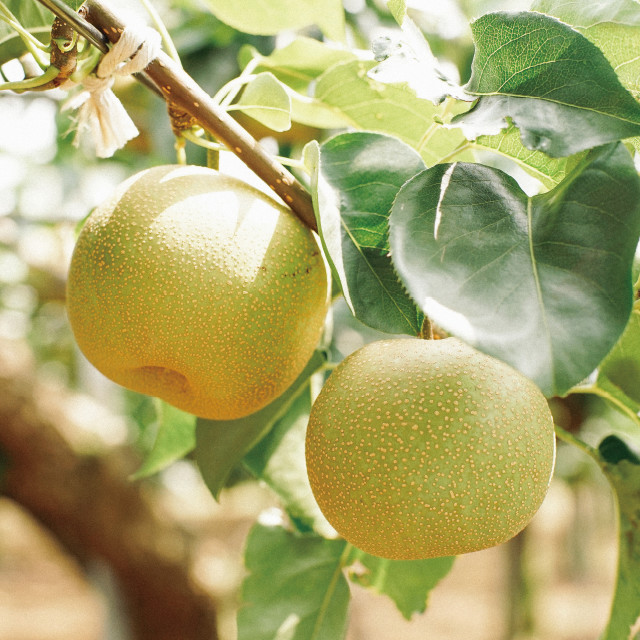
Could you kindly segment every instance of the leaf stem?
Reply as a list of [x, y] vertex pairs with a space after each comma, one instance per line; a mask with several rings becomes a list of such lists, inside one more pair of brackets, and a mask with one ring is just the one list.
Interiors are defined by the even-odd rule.
[[[189, 130], [182, 131], [182, 136], [191, 142], [208, 150], [223, 152], [229, 152], [230, 150], [226, 146], [211, 140], [208, 140]], [[280, 156], [274, 156], [281, 164], [290, 166], [299, 169], [304, 170], [305, 168], [301, 161], [291, 158]]]
[[322, 637], [320, 633], [338, 582], [342, 574], [343, 569], [347, 566], [348, 559], [351, 554], [352, 547], [350, 543], [345, 542], [345, 547], [339, 559], [338, 564], [331, 578], [314, 624], [312, 632], [310, 636], [310, 640], [317, 640]]
[[165, 25], [155, 7], [147, 0], [141, 0], [141, 1], [149, 15], [156, 29], [160, 34], [162, 38], [163, 44], [169, 56], [173, 59], [175, 63], [182, 67], [182, 63], [174, 43]]
[[597, 462], [601, 461], [598, 451], [593, 447], [575, 436], [558, 425], [554, 424], [555, 435], [561, 440], [578, 448]]
[[465, 140], [452, 151], [444, 156], [438, 160], [435, 164], [443, 164], [447, 163], [461, 153], [473, 147], [473, 145], [469, 140]]

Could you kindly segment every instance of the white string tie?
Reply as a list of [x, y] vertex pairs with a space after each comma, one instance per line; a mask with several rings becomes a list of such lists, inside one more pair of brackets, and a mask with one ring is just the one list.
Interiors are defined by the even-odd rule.
[[152, 28], [144, 26], [126, 26], [120, 38], [103, 57], [94, 74], [87, 76], [83, 81], [84, 91], [70, 99], [64, 109], [78, 109], [74, 146], [78, 147], [83, 134], [90, 133], [94, 143], [97, 156], [103, 158], [111, 157], [115, 151], [121, 148], [130, 140], [138, 135], [139, 131], [121, 103], [111, 89], [116, 76], [125, 76], [142, 71], [157, 57], [161, 46], [161, 35]]

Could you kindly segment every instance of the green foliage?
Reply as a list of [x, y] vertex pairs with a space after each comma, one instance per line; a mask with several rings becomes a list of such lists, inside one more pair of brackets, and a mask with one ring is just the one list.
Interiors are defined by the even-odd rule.
[[173, 462], [183, 457], [192, 451], [195, 446], [195, 428], [196, 420], [194, 416], [186, 413], [158, 399], [154, 399], [154, 403], [157, 413], [157, 433], [153, 446], [146, 456], [141, 466], [134, 475], [133, 479], [138, 479], [152, 475], [163, 469]]
[[274, 50], [270, 55], [264, 56], [253, 47], [247, 45], [240, 51], [239, 60], [241, 67], [245, 68], [250, 61], [255, 61], [256, 67], [256, 72], [265, 71], [270, 71], [280, 80], [297, 92], [304, 93], [311, 83], [329, 68], [338, 63], [354, 60], [356, 56], [349, 50], [331, 47], [324, 43], [308, 37], [300, 36], [282, 48]]
[[281, 526], [267, 526], [257, 523], [249, 534], [245, 552], [245, 564], [249, 575], [244, 582], [242, 592], [242, 604], [238, 616], [238, 640], [335, 640], [343, 637], [346, 630], [349, 589], [342, 571], [350, 550], [344, 540], [330, 540], [312, 535], [301, 536], [289, 532]]
[[603, 53], [585, 37], [567, 25], [542, 14], [522, 12], [487, 14], [472, 24], [476, 47], [471, 79], [465, 89], [481, 97], [474, 109], [455, 120], [469, 137], [496, 132], [496, 128], [505, 126], [505, 118], [509, 117], [520, 130], [523, 143], [527, 148], [542, 151], [553, 157], [565, 156], [609, 142], [637, 135], [640, 131], [640, 106], [624, 88]]
[[[54, 18], [53, 14], [36, 2], [21, 0], [4, 0], [5, 5], [23, 27], [44, 43], [49, 43], [51, 26]], [[0, 65], [17, 58], [27, 52], [25, 45], [14, 29], [0, 19]]]
[[521, 143], [519, 129], [512, 124], [499, 134], [491, 136], [479, 136], [474, 142], [474, 148], [481, 150], [490, 150], [513, 160], [532, 176], [540, 181], [546, 189], [551, 189], [560, 183], [566, 176], [572, 165], [578, 162], [580, 158], [584, 156], [584, 152], [573, 156], [558, 158], [553, 158], [540, 151], [529, 150]]
[[448, 104], [436, 106], [428, 100], [416, 97], [415, 92], [408, 87], [385, 84], [371, 78], [367, 73], [377, 65], [371, 61], [356, 60], [335, 65], [318, 78], [314, 98], [338, 111], [347, 118], [352, 127], [392, 135], [416, 149], [429, 166], [435, 163], [455, 150], [464, 139], [460, 131], [443, 128], [442, 123], [447, 117]]
[[[405, 0], [367, 4], [367, 14], [403, 26], [395, 40], [377, 50], [374, 59], [358, 18], [350, 15], [348, 29], [341, 0], [203, 0], [171, 4], [185, 19], [171, 30], [182, 53], [209, 83], [226, 82], [236, 62], [211, 57], [225, 49], [227, 57], [238, 55], [242, 79], [226, 86], [242, 88], [228, 109], [240, 110], [274, 132], [287, 131], [294, 122], [329, 131], [305, 146], [303, 157], [322, 242], [336, 282], [356, 319], [385, 333], [418, 335], [425, 317], [529, 375], [548, 396], [577, 392], [600, 395], [640, 427], [640, 302], [633, 304], [631, 267], [640, 232], [640, 181], [626, 146], [640, 148], [640, 4], [634, 0], [535, 0], [531, 12], [489, 13], [471, 23], [475, 50], [469, 82], [462, 88], [440, 73], [427, 45], [407, 53], [405, 40], [412, 25]], [[327, 365], [325, 353], [317, 352], [291, 388], [271, 405], [241, 420], [214, 422], [195, 418], [158, 402], [157, 439], [134, 478], [152, 475], [192, 450], [207, 486], [218, 499], [233, 469], [241, 465], [274, 492], [287, 515], [290, 528], [257, 524], [248, 537], [245, 557], [247, 572], [238, 619], [239, 640], [339, 640], [346, 633], [350, 580], [391, 598], [406, 619], [425, 610], [430, 592], [453, 565], [454, 558], [401, 562], [372, 557], [335, 538], [311, 493], [304, 462], [304, 440], [310, 408]], [[610, 620], [602, 640], [626, 639], [640, 615], [640, 470], [637, 454], [613, 435], [589, 452], [607, 476], [616, 496], [620, 523], [618, 576]], [[34, 0], [4, 0], [24, 28], [47, 43], [53, 15]], [[0, 65], [23, 54], [26, 45], [6, 23], [0, 21]], [[521, 187], [516, 166], [540, 182], [542, 194]], [[286, 45], [274, 49], [276, 35], [287, 30]], [[438, 91], [420, 92], [419, 85], [432, 81]], [[283, 145], [281, 153], [295, 156], [301, 149]], [[64, 0], [76, 11], [81, 0]], [[465, 3], [470, 14], [478, 3]]]
[[291, 99], [282, 84], [271, 73], [265, 72], [257, 75], [244, 89], [240, 98], [237, 103], [239, 109], [259, 122], [275, 131], [287, 131], [291, 126]]
[[488, 353], [503, 360], [533, 379], [546, 395], [561, 395], [589, 375], [613, 346], [627, 323], [632, 304], [631, 267], [640, 229], [640, 181], [627, 150], [621, 144], [594, 150], [570, 176], [552, 191], [529, 199], [511, 177], [495, 169], [471, 164], [439, 165], [418, 175], [402, 187], [395, 200], [390, 218], [393, 261], [413, 297], [434, 321]]
[[293, 402], [283, 418], [277, 421], [269, 433], [243, 459], [244, 464], [254, 476], [268, 485], [281, 500], [289, 516], [302, 532], [315, 531], [322, 535], [331, 536], [332, 530], [321, 513], [313, 496], [307, 476], [304, 458], [304, 448], [306, 429], [312, 402], [310, 389], [308, 385]]
[[429, 593], [451, 569], [454, 559], [450, 557], [424, 561], [397, 561], [383, 560], [360, 552], [340, 539], [327, 539], [311, 534], [296, 534], [279, 525], [269, 525], [257, 523], [248, 536], [245, 554], [245, 565], [249, 574], [243, 583], [242, 598], [243, 604], [238, 615], [239, 639], [263, 640], [336, 640], [343, 637], [346, 630], [347, 609], [350, 595], [344, 571], [348, 569], [348, 578], [360, 585], [390, 597], [406, 619], [425, 610]]
[[[393, 269], [389, 255], [388, 216], [394, 197], [404, 182], [425, 167], [418, 153], [394, 138], [371, 133], [349, 133], [336, 136], [322, 145], [313, 179], [317, 193], [318, 226], [336, 277], [340, 282], [345, 299], [358, 319], [371, 327], [390, 333], [418, 334], [424, 318], [407, 294]], [[345, 165], [356, 168], [346, 172]]]
[[295, 398], [308, 387], [309, 377], [325, 363], [324, 353], [316, 352], [292, 386], [281, 396], [258, 412], [237, 420], [219, 421], [198, 419], [196, 426], [196, 441], [195, 458], [204, 480], [214, 497], [218, 498], [231, 471], [254, 446], [269, 432], [280, 419], [288, 420], [295, 417], [287, 412]]
[[248, 33], [264, 35], [272, 35], [284, 30], [300, 28], [316, 24], [330, 40], [344, 41], [344, 15], [341, 0], [327, 0], [321, 3], [314, 0], [271, 0], [268, 4], [261, 0], [245, 0], [241, 3], [232, 4], [225, 0], [205, 0], [205, 3], [220, 20], [241, 31]]
[[425, 560], [403, 561], [396, 561], [379, 558], [363, 553], [357, 553], [357, 559], [365, 571], [351, 571], [350, 578], [355, 582], [378, 593], [386, 595], [391, 598], [406, 620], [410, 620], [413, 615], [422, 613], [426, 610], [429, 593], [452, 568], [455, 557], [444, 557]]

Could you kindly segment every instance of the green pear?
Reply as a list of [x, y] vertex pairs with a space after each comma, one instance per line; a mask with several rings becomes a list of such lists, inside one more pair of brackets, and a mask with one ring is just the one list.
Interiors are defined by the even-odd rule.
[[370, 343], [347, 357], [332, 373], [313, 406], [307, 432], [306, 457], [309, 480], [319, 506], [330, 524], [348, 541], [369, 554], [392, 559], [422, 559], [466, 553], [494, 546], [515, 536], [533, 517], [546, 495], [554, 465], [555, 441], [553, 420], [546, 400], [537, 387], [527, 378], [504, 363], [479, 352], [455, 338], [440, 340], [397, 339]]
[[240, 180], [203, 167], [170, 165], [141, 171], [120, 185], [113, 196], [90, 215], [80, 234], [72, 256], [67, 287], [68, 317], [79, 347], [91, 363], [107, 377], [129, 389], [160, 398], [181, 409], [204, 418], [223, 420], [240, 418], [263, 408], [286, 390], [304, 368], [320, 338], [329, 302], [328, 271], [314, 234], [284, 206]]

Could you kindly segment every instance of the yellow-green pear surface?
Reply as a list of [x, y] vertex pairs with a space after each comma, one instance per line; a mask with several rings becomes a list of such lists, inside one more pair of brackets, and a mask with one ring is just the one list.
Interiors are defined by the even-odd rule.
[[203, 167], [168, 165], [142, 171], [120, 185], [113, 196], [90, 215], [78, 239], [71, 261], [67, 293], [68, 318], [79, 346], [90, 362], [109, 378], [129, 389], [161, 398], [182, 410], [210, 419], [236, 419], [259, 410], [283, 393], [303, 369], [320, 337], [329, 302], [328, 273], [315, 237], [287, 208], [242, 181]]
[[555, 443], [553, 420], [544, 396], [530, 380], [500, 361], [479, 352], [453, 337], [443, 340], [396, 339], [371, 343], [348, 356], [332, 373], [312, 408], [306, 443], [307, 470], [314, 495], [327, 520], [348, 541], [369, 554], [392, 559], [421, 559], [460, 554], [491, 547], [511, 538], [527, 525], [544, 500], [554, 467]]

